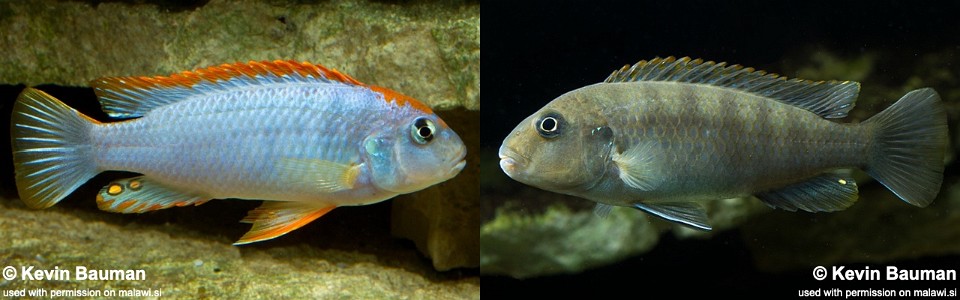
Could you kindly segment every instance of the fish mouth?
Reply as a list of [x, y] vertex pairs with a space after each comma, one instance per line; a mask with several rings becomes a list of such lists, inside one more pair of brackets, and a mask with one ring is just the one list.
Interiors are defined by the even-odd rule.
[[452, 177], [458, 174], [465, 168], [466, 162], [465, 155], [466, 157], [466, 147], [462, 146], [459, 151], [456, 159], [452, 161], [458, 161], [447, 173], [448, 177]]
[[525, 163], [526, 159], [521, 155], [509, 148], [505, 146], [501, 146], [499, 150], [500, 166], [501, 168], [507, 175], [512, 177], [517, 174], [518, 170], [522, 168]]

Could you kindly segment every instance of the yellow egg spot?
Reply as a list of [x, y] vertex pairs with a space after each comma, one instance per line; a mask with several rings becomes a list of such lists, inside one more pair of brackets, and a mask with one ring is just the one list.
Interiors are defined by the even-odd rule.
[[847, 183], [847, 181], [843, 179], [839, 179], [840, 180], [838, 182], [842, 185], [846, 185]]
[[138, 190], [142, 187], [142, 183], [138, 180], [134, 180], [129, 183], [129, 185], [128, 185], [131, 190]]
[[123, 191], [123, 187], [121, 185], [117, 184], [112, 184], [108, 187], [107, 192], [108, 194], [114, 196], [119, 194]]

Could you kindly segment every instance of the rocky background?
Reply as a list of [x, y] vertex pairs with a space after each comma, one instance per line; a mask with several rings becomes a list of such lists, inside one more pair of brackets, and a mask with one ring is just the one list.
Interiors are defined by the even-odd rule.
[[[479, 265], [477, 180], [478, 176], [480, 19], [478, 1], [234, 1], [215, 0], [209, 1], [7, 1], [0, 4], [0, 108], [5, 121], [20, 90], [35, 85], [95, 118], [107, 121], [86, 82], [102, 76], [162, 75], [224, 63], [255, 60], [293, 59], [326, 65], [364, 82], [391, 88], [429, 104], [462, 137], [469, 149], [467, 166], [458, 177], [439, 186], [374, 205], [337, 209], [317, 221], [278, 239], [241, 247], [231, 245], [249, 226], [237, 222], [259, 203], [252, 201], [212, 201], [202, 206], [173, 209], [138, 215], [120, 215], [98, 211], [92, 198], [101, 185], [123, 175], [108, 172], [99, 176], [53, 208], [40, 211], [27, 209], [16, 197], [11, 160], [0, 160], [3, 172], [0, 183], [0, 266], [34, 266], [38, 269], [86, 267], [93, 269], [145, 269], [148, 278], [141, 282], [20, 281], [0, 279], [0, 289], [45, 288], [74, 289], [162, 289], [163, 296], [226, 298], [404, 298], [422, 299], [479, 298], [479, 281], [475, 269]], [[9, 137], [4, 129], [3, 155], [9, 158]]]

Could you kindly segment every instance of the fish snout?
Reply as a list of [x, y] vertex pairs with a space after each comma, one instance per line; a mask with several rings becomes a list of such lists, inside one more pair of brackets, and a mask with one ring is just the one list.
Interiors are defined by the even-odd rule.
[[501, 168], [508, 176], [513, 177], [517, 174], [520, 168], [522, 168], [524, 162], [524, 158], [514, 151], [509, 148], [505, 146], [501, 146], [499, 150], [500, 166]]

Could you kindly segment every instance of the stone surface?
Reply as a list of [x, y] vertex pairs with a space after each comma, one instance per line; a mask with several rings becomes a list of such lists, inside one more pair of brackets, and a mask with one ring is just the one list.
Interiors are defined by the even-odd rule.
[[[736, 227], [755, 214], [769, 212], [769, 208], [752, 198], [713, 201], [707, 204], [708, 215], [714, 228], [713, 232], [699, 231], [672, 224], [631, 208], [617, 207], [605, 218], [598, 217], [592, 212], [593, 202], [575, 197], [553, 193], [522, 185], [512, 180], [501, 172], [489, 173], [484, 169], [482, 182], [484, 191], [481, 197], [484, 207], [485, 219], [480, 231], [481, 269], [482, 274], [507, 275], [518, 278], [577, 273], [588, 269], [615, 263], [628, 257], [644, 253], [656, 246], [661, 234], [668, 232], [682, 238], [709, 238], [713, 233]], [[485, 165], [496, 165], [497, 155], [490, 150], [481, 154]]]
[[[365, 83], [387, 87], [421, 100], [431, 106], [465, 138], [473, 137], [473, 144], [467, 146], [476, 166], [477, 135], [479, 131], [479, 60], [480, 52], [479, 3], [462, 1], [385, 3], [354, 0], [326, 1], [236, 1], [215, 0], [192, 6], [181, 7], [139, 3], [70, 1], [0, 2], [0, 84], [46, 84], [84, 86], [91, 80], [102, 76], [163, 75], [218, 64], [239, 61], [289, 59], [314, 62], [339, 70]], [[413, 239], [439, 270], [477, 266], [479, 258], [476, 234], [480, 221], [466, 217], [467, 211], [477, 206], [476, 186], [477, 168], [468, 167], [459, 177], [441, 187], [431, 188], [398, 201], [393, 230], [399, 235]], [[427, 227], [410, 220], [429, 222]]]
[[[99, 76], [140, 75], [164, 75], [184, 70], [233, 61], [288, 59], [312, 61], [340, 70], [364, 82], [389, 87], [428, 103], [457, 130], [472, 130], [473, 134], [460, 133], [476, 150], [479, 116], [479, 5], [456, 3], [419, 3], [391, 4], [356, 1], [336, 1], [305, 4], [249, 1], [211, 1], [199, 7], [173, 11], [154, 5], [49, 1], [44, 4], [25, 2], [0, 2], [0, 51], [0, 83], [82, 85]], [[341, 208], [315, 223], [265, 245], [236, 247], [229, 244], [247, 228], [237, 222], [245, 210], [232, 207], [251, 203], [207, 204], [232, 209], [200, 208], [156, 213], [169, 220], [159, 224], [150, 222], [151, 216], [116, 216], [89, 208], [75, 210], [67, 204], [43, 211], [25, 210], [19, 200], [1, 200], [0, 260], [6, 265], [70, 269], [79, 266], [103, 269], [145, 269], [147, 281], [99, 282], [57, 281], [39, 283], [16, 280], [0, 281], [0, 288], [115, 289], [161, 289], [166, 297], [257, 298], [285, 298], [436, 299], [479, 298], [479, 280], [468, 271], [435, 272], [416, 252], [384, 234], [390, 226], [389, 213], [375, 207]], [[430, 223], [414, 239], [439, 269], [477, 266], [479, 258], [476, 234], [480, 223], [466, 215], [476, 204], [476, 167], [466, 169], [458, 179], [407, 197], [418, 199], [397, 199], [377, 207], [389, 207], [392, 202], [430, 209], [393, 214], [399, 220], [415, 219], [426, 213]], [[335, 216], [353, 210], [352, 222]], [[219, 220], [191, 226], [186, 220]], [[308, 236], [318, 225], [323, 233]], [[397, 224], [396, 232], [412, 232]], [[361, 214], [381, 217], [366, 219], [356, 217]], [[80, 191], [75, 197], [91, 194]]]
[[[19, 271], [24, 267], [32, 267], [36, 270], [68, 269], [75, 280], [77, 265], [92, 269], [142, 269], [147, 277], [141, 281], [112, 280], [106, 281], [55, 280], [24, 281], [20, 276], [12, 280], [0, 279], [0, 290], [30, 289], [117, 290], [140, 289], [160, 290], [163, 298], [266, 299], [295, 298], [320, 299], [480, 299], [479, 279], [474, 276], [437, 273], [410, 251], [391, 250], [388, 256], [383, 249], [396, 247], [373, 239], [359, 226], [345, 235], [328, 231], [324, 237], [333, 244], [317, 247], [317, 239], [277, 239], [272, 245], [232, 246], [231, 242], [239, 233], [224, 234], [207, 231], [205, 226], [227, 220], [205, 214], [218, 210], [239, 213], [216, 201], [206, 204], [214, 207], [197, 207], [174, 212], [162, 212], [140, 215], [120, 215], [96, 211], [95, 207], [76, 206], [80, 201], [72, 201], [44, 210], [29, 210], [17, 199], [0, 199], [0, 266], [14, 266]], [[332, 219], [316, 221], [326, 223], [327, 230], [339, 217], [324, 216]], [[363, 237], [361, 242], [345, 242], [351, 235]], [[233, 226], [242, 230], [244, 226], [233, 220]], [[180, 220], [167, 219], [176, 216], [185, 218]], [[305, 234], [293, 232], [294, 237]]]
[[518, 278], [525, 278], [550, 274], [576, 273], [589, 268], [614, 263], [633, 254], [645, 252], [655, 246], [659, 238], [659, 231], [643, 214], [625, 209], [615, 209], [605, 218], [598, 218], [589, 211], [574, 212], [562, 204], [558, 203], [549, 207], [542, 214], [530, 215], [504, 210], [499, 211], [495, 219], [483, 225], [480, 235], [481, 255], [481, 271], [485, 274], [503, 274]]
[[[443, 271], [461, 267], [479, 268], [480, 246], [477, 234], [480, 223], [478, 190], [479, 158], [477, 151], [467, 153], [467, 165], [458, 176], [449, 181], [416, 193], [401, 196], [394, 200], [392, 208], [391, 227], [394, 235], [413, 240], [421, 251], [431, 258], [436, 269]], [[460, 136], [469, 149], [479, 149], [480, 116], [478, 112], [462, 110], [437, 112], [444, 120], [455, 119], [460, 121], [449, 124]]]
[[354, 0], [286, 2], [280, 1], [237, 1], [213, 0], [197, 7], [166, 7], [150, 4], [131, 4], [112, 1], [8, 1], [0, 2], [0, 59], [0, 83], [33, 85], [46, 84], [83, 86], [93, 79], [105, 76], [160, 75], [236, 61], [290, 59], [314, 62], [342, 71], [365, 83], [389, 87], [438, 108], [462, 107], [479, 111], [479, 83], [480, 29], [479, 3], [451, 1], [445, 2], [384, 3]]

